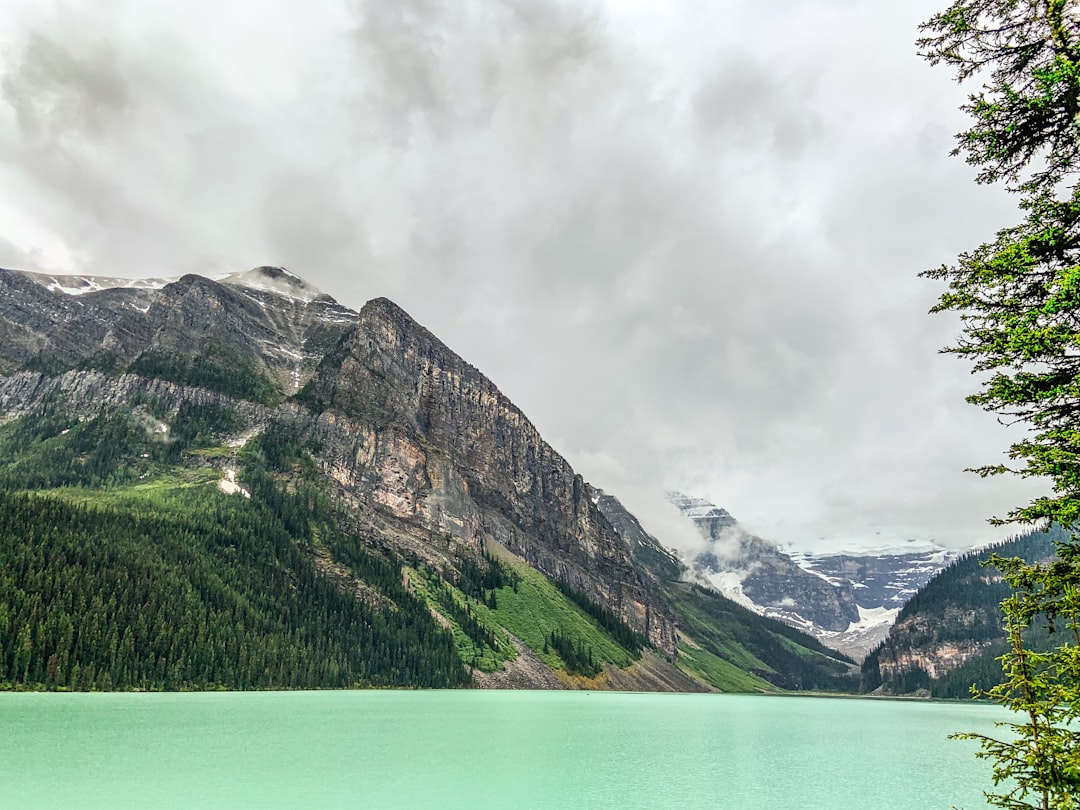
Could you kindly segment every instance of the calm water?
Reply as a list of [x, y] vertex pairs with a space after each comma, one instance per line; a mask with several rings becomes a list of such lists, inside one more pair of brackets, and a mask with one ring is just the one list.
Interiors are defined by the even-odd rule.
[[993, 707], [959, 704], [715, 695], [652, 695], [534, 692], [379, 692], [334, 692], [177, 694], [0, 694], [0, 808], [484, 808], [607, 808], [777, 810], [924, 810], [951, 807], [985, 807], [980, 790], [988, 785], [988, 764], [973, 758], [974, 744], [945, 740], [954, 730], [989, 730], [1000, 713]]

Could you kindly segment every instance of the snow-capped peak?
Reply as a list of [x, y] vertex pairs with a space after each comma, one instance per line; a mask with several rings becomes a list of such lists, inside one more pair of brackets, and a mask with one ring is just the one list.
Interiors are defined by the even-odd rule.
[[[211, 277], [215, 282], [250, 291], [268, 293], [306, 303], [322, 298], [332, 300], [312, 285], [281, 267], [261, 266], [250, 270]], [[56, 275], [23, 271], [17, 271], [22, 275], [52, 291], [74, 296], [111, 289], [159, 290], [179, 280], [178, 278], [143, 278], [133, 279], [88, 275]]]
[[666, 495], [668, 501], [679, 509], [682, 514], [691, 519], [697, 519], [713, 517], [722, 518], [731, 518], [730, 513], [705, 499], [670, 490]]
[[217, 279], [220, 283], [250, 290], [266, 292], [307, 303], [324, 296], [322, 292], [310, 284], [281, 267], [261, 266], [247, 271], [231, 274]]
[[160, 289], [176, 279], [151, 278], [129, 279], [88, 275], [56, 275], [25, 272], [25, 276], [47, 288], [50, 292], [59, 292], [69, 295], [76, 296], [108, 289], [134, 289], [153, 290]]

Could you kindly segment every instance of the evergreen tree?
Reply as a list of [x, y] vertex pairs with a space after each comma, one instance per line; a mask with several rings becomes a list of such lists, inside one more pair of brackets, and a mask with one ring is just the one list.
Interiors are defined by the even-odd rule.
[[[959, 134], [956, 151], [979, 169], [979, 182], [1002, 182], [1020, 197], [1023, 222], [999, 232], [996, 239], [960, 256], [957, 264], [924, 273], [949, 285], [933, 310], [959, 312], [965, 328], [957, 344], [944, 350], [972, 360], [975, 372], [986, 372], [985, 383], [968, 401], [1030, 427], [1029, 436], [1012, 444], [1009, 458], [1019, 466], [989, 465], [976, 470], [981, 476], [1009, 473], [1049, 479], [1054, 493], [1012, 510], [1004, 520], [1060, 524], [1074, 531], [1080, 517], [1080, 304], [1080, 128], [1080, 20], [1070, 0], [958, 0], [922, 25], [921, 54], [933, 63], [943, 62], [955, 69], [959, 82], [980, 74], [986, 82], [963, 108], [974, 119], [970, 128]], [[1027, 719], [1011, 725], [1015, 739], [1002, 741], [974, 734], [983, 744], [982, 756], [992, 759], [994, 783], [1008, 789], [987, 796], [995, 807], [1061, 809], [1080, 807], [1080, 731], [1067, 724], [1076, 719], [1080, 688], [1076, 658], [1080, 637], [1076, 633], [1080, 563], [1074, 532], [1057, 544], [1058, 560], [1040, 565], [996, 558], [1015, 594], [1001, 604], [1010, 645], [1002, 659], [1006, 681], [986, 694]], [[1065, 630], [1046, 653], [1033, 652], [1029, 637], [1041, 628]]]

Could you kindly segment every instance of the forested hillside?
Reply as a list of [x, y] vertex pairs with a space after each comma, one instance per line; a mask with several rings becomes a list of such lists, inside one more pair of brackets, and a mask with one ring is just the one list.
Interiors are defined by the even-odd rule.
[[[150, 458], [151, 442], [122, 416], [111, 415], [70, 428], [55, 414], [48, 419], [25, 419], [0, 429], [0, 455], [11, 460], [4, 469], [7, 491], [0, 492], [0, 640], [0, 684], [84, 689], [287, 688], [397, 685], [456, 686], [469, 680], [450, 633], [433, 620], [424, 602], [402, 588], [399, 559], [365, 549], [361, 540], [334, 529], [329, 507], [308, 488], [285, 492], [266, 469], [264, 453], [256, 442], [245, 454], [245, 482], [257, 497], [227, 497], [218, 491], [216, 470], [179, 467], [164, 469]], [[318, 571], [311, 551], [316, 535], [326, 548], [341, 550], [370, 589], [367, 599], [356, 599]], [[11, 492], [12, 480], [36, 484], [37, 492]], [[186, 444], [180, 440], [159, 456], [180, 456]], [[18, 475], [30, 459], [37, 476]]]
[[[890, 694], [922, 693], [945, 698], [968, 697], [973, 683], [985, 688], [1001, 681], [1001, 664], [996, 659], [1004, 650], [1005, 639], [999, 605], [1011, 592], [995, 567], [984, 565], [994, 553], [1004, 557], [1020, 557], [1030, 561], [1046, 559], [1054, 556], [1054, 541], [1065, 536], [1058, 526], [1047, 532], [1031, 533], [964, 555], [934, 577], [903, 608], [885, 641], [866, 658], [862, 666], [862, 689], [867, 692], [878, 691]], [[1028, 632], [1029, 642], [1038, 648], [1050, 640], [1044, 626], [1036, 626]]]
[[[681, 584], [682, 568], [652, 537], [624, 538], [600, 510], [596, 492], [492, 383], [389, 300], [375, 299], [354, 313], [280, 268], [263, 267], [217, 280], [191, 276], [133, 286], [114, 279], [58, 280], [0, 269], [0, 273], [0, 472], [0, 688], [175, 689], [401, 686], [703, 690], [851, 689], [850, 664], [802, 634], [737, 609], [720, 595]], [[619, 525], [638, 525], [628, 513]]]
[[[56, 405], [0, 427], [0, 588], [0, 688], [140, 689], [289, 688], [376, 686], [458, 687], [470, 683], [469, 667], [492, 672], [519, 656], [508, 629], [534, 647], [545, 663], [572, 676], [597, 677], [605, 664], [629, 666], [647, 643], [615, 615], [566, 585], [557, 587], [531, 569], [509, 564], [492, 555], [455, 555], [451, 567], [437, 569], [418, 558], [404, 558], [348, 529], [350, 516], [328, 496], [309, 452], [290, 429], [276, 424], [238, 450], [214, 443], [236, 427], [232, 415], [217, 406], [183, 406], [172, 416], [168, 443], [129, 413], [114, 410], [81, 422]], [[217, 486], [223, 460], [242, 469], [238, 482], [251, 497], [225, 496]]]

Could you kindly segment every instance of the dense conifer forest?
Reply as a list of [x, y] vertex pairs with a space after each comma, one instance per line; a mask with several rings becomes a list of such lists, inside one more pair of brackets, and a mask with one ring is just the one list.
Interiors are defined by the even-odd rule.
[[[300, 463], [302, 453], [285, 431], [273, 430], [244, 450], [244, 483], [255, 497], [223, 497], [203, 473], [162, 467], [204, 439], [223, 414], [200, 414], [189, 409], [177, 415], [174, 441], [168, 446], [153, 442], [131, 415], [114, 413], [79, 423], [55, 408], [0, 428], [0, 457], [10, 459], [0, 472], [0, 686], [79, 689], [231, 689], [378, 686], [459, 686], [469, 680], [450, 633], [435, 623], [424, 602], [401, 586], [401, 561], [365, 547], [361, 538], [342, 532], [324, 495], [302, 479], [285, 488], [273, 472]], [[315, 535], [382, 597], [375, 605], [344, 592], [316, 570], [311, 549]]]
[[[963, 555], [940, 572], [905, 605], [888, 637], [866, 657], [862, 665], [862, 691], [869, 692], [883, 686], [892, 694], [906, 694], [922, 690], [940, 698], [967, 698], [974, 683], [984, 690], [1002, 681], [1003, 675], [998, 657], [1005, 651], [1005, 641], [1000, 604], [1011, 592], [997, 569], [984, 563], [995, 553], [1005, 557], [1018, 557], [1031, 561], [1050, 558], [1054, 555], [1054, 542], [1065, 537], [1064, 531], [1056, 526], [1047, 532], [1033, 532]], [[912, 667], [899, 672], [883, 674], [879, 662], [911, 650], [928, 650], [943, 644], [966, 644], [970, 642], [983, 646], [978, 654], [955, 669], [935, 679], [922, 668]], [[1039, 622], [1026, 633], [1034, 649], [1044, 649], [1052, 640], [1044, 622]]]

